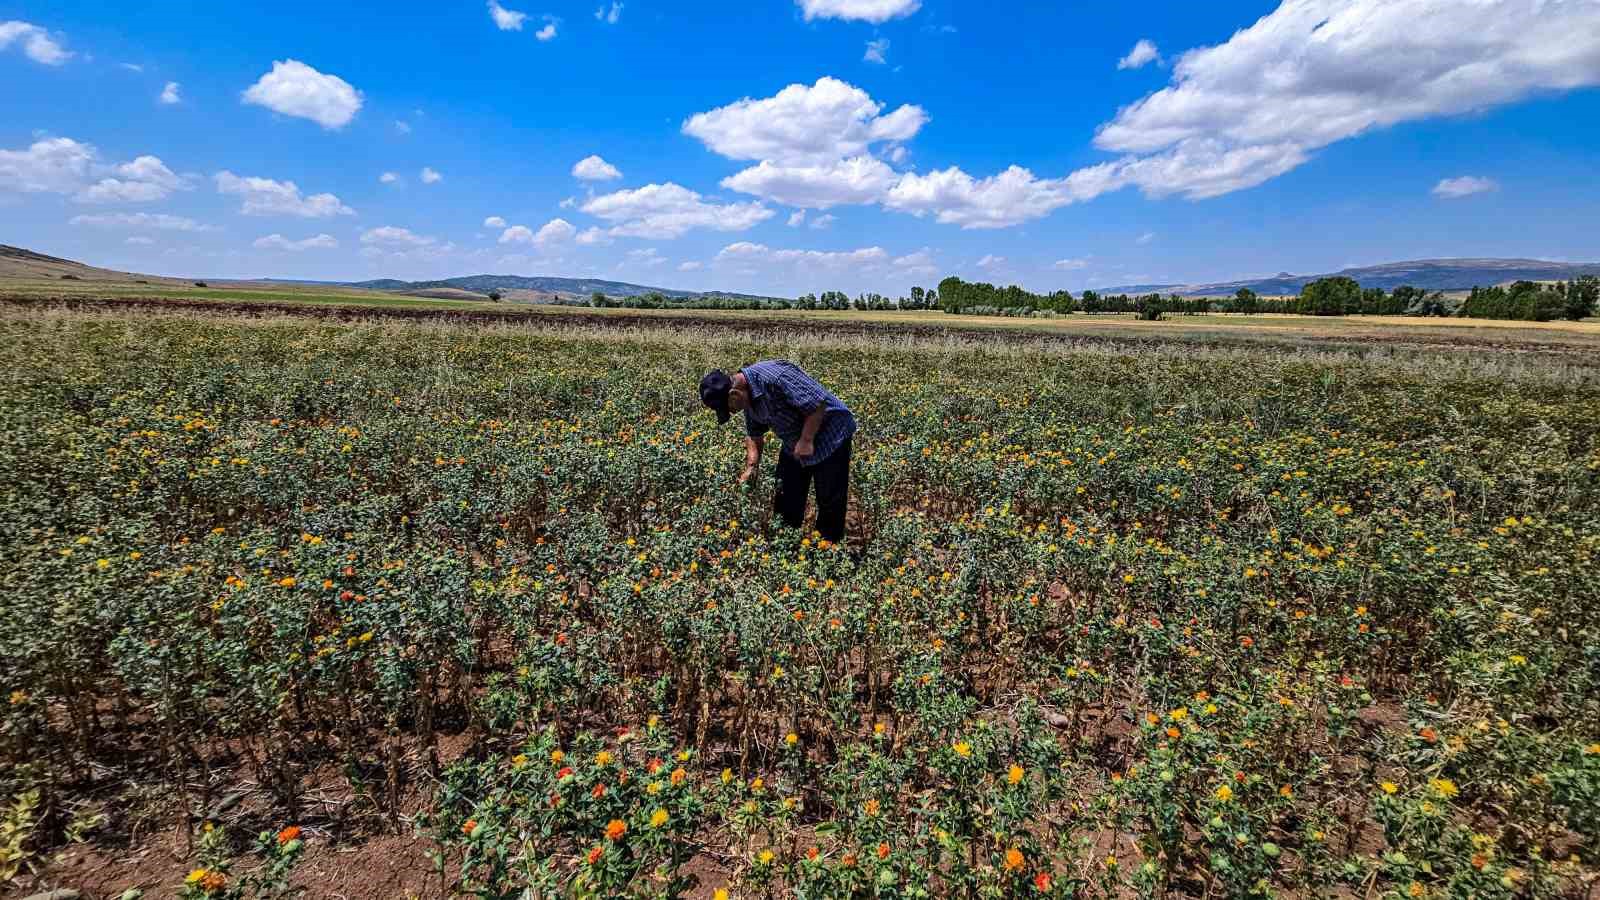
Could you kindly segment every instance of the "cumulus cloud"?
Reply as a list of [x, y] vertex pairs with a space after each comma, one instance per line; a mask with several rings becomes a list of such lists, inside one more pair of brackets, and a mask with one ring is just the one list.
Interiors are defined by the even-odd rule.
[[889, 253], [882, 247], [874, 246], [848, 251], [827, 251], [788, 249], [774, 249], [764, 244], [748, 242], [738, 242], [726, 246], [716, 255], [715, 262], [786, 264], [830, 268], [877, 265], [889, 260]]
[[35, 62], [46, 65], [62, 65], [72, 57], [72, 53], [64, 50], [61, 46], [44, 28], [25, 21], [12, 20], [0, 23], [0, 50], [5, 50], [14, 43], [18, 44], [25, 55]]
[[90, 168], [97, 154], [92, 146], [65, 137], [37, 140], [25, 150], [0, 150], [0, 190], [27, 193], [71, 193], [80, 189], [90, 172]]
[[630, 262], [636, 265], [643, 265], [649, 267], [655, 267], [670, 262], [667, 258], [660, 256], [656, 248], [648, 248], [630, 250], [627, 255]]
[[1066, 258], [1055, 261], [1052, 265], [1052, 268], [1062, 271], [1077, 271], [1087, 268], [1089, 260], [1080, 258]]
[[836, 217], [830, 214], [825, 214], [817, 217], [813, 220], [809, 226], [813, 230], [824, 230], [830, 227], [836, 221]]
[[677, 267], [678, 271], [685, 272], [697, 271], [703, 268], [703, 263], [699, 261], [685, 261]]
[[610, 4], [609, 8], [603, 4], [595, 11], [595, 18], [600, 21], [613, 25], [619, 21], [624, 4], [620, 2], [614, 2]]
[[964, 229], [991, 229], [1008, 227], [1045, 216], [1061, 207], [1102, 194], [1115, 175], [1108, 166], [1085, 169], [1061, 179], [1039, 179], [1026, 168], [1012, 166], [995, 176], [976, 178], [956, 167], [921, 175], [912, 172], [902, 177], [888, 193], [884, 201], [885, 208], [920, 216], [932, 213], [939, 223], [959, 225]]
[[398, 184], [401, 180], [400, 176], [394, 172], [384, 172], [379, 177], [380, 183], [389, 185]]
[[488, 10], [493, 21], [499, 30], [506, 31], [521, 31], [528, 14], [507, 9], [493, 0], [488, 0]]
[[393, 126], [397, 134], [404, 135], [408, 135], [412, 133], [414, 127], [409, 123], [402, 120], [395, 120]]
[[991, 254], [987, 254], [976, 263], [978, 267], [988, 270], [998, 269], [1006, 263], [1006, 258]]
[[297, 241], [290, 240], [280, 234], [275, 233], [255, 240], [252, 245], [257, 249], [274, 250], [289, 252], [301, 252], [314, 249], [336, 249], [339, 245], [337, 240], [330, 235], [324, 233]]
[[729, 105], [691, 116], [682, 126], [683, 132], [700, 140], [711, 150], [730, 159], [767, 161], [790, 166], [817, 165], [862, 155], [875, 143], [910, 140], [929, 119], [922, 107], [906, 104], [883, 116], [884, 104], [875, 101], [865, 91], [832, 77], [822, 77], [814, 85], [792, 84], [773, 96], [761, 99], [744, 98]]
[[363, 105], [363, 95], [347, 82], [336, 76], [325, 74], [297, 60], [274, 61], [271, 70], [243, 93], [243, 103], [264, 107], [284, 115], [309, 119], [330, 130], [341, 128], [352, 120]]
[[575, 240], [577, 244], [588, 246], [599, 246], [608, 245], [614, 242], [610, 235], [603, 229], [596, 227], [590, 227], [577, 234]]
[[887, 164], [871, 156], [859, 156], [815, 165], [785, 166], [766, 161], [721, 180], [723, 187], [786, 205], [805, 208], [826, 209], [836, 205], [872, 203], [878, 201], [895, 182], [897, 175]]
[[880, 24], [891, 19], [908, 16], [916, 12], [921, 6], [920, 0], [795, 0], [801, 9], [805, 20], [826, 19], [854, 20]]
[[536, 232], [523, 225], [512, 226], [505, 229], [497, 241], [501, 244], [509, 244], [522, 243], [545, 247], [571, 240], [578, 235], [578, 230], [564, 219], [556, 218], [547, 223]]
[[1154, 232], [1145, 232], [1138, 237], [1135, 242], [1139, 245], [1147, 245], [1154, 241], [1157, 236]]
[[892, 261], [892, 265], [904, 275], [932, 275], [938, 273], [938, 266], [930, 248], [925, 247], [915, 252], [898, 257]]
[[1148, 39], [1140, 39], [1128, 54], [1120, 59], [1117, 66], [1118, 70], [1138, 69], [1152, 62], [1160, 62], [1160, 55], [1156, 45]]
[[367, 230], [360, 236], [360, 242], [368, 247], [391, 248], [418, 248], [436, 245], [437, 239], [416, 234], [408, 229], [386, 225]]
[[669, 181], [665, 184], [651, 184], [637, 189], [620, 191], [592, 198], [582, 205], [581, 211], [613, 223], [610, 233], [616, 236], [661, 239], [678, 238], [694, 228], [728, 232], [745, 230], [773, 216], [773, 212], [760, 203], [740, 203], [720, 204], [706, 201], [701, 195]]
[[136, 213], [114, 213], [116, 214], [78, 215], [69, 220], [69, 225], [108, 228], [126, 228], [164, 230], [187, 232], [198, 232], [211, 230], [210, 226], [204, 225], [189, 218], [164, 214]]
[[484, 228], [505, 228], [507, 224], [506, 220], [499, 216], [490, 216], [485, 218], [482, 224]]
[[443, 180], [443, 175], [430, 167], [424, 167], [421, 171], [419, 176], [421, 181], [425, 184], [436, 184]]
[[887, 63], [886, 55], [891, 42], [887, 39], [876, 39], [867, 42], [863, 61], [882, 65]]
[[322, 218], [340, 215], [353, 215], [355, 211], [342, 203], [338, 197], [330, 193], [303, 196], [297, 185], [291, 181], [278, 181], [261, 177], [241, 177], [225, 170], [215, 175], [216, 188], [220, 194], [243, 197], [241, 213], [245, 215], [287, 215], [308, 218]]
[[574, 165], [571, 171], [571, 175], [580, 179], [594, 181], [613, 180], [622, 178], [621, 171], [598, 155], [590, 155]]
[[1498, 2], [1441, 3], [1430, 0], [1286, 0], [1275, 10], [1221, 44], [1190, 51], [1177, 60], [1171, 85], [1125, 108], [1099, 130], [1094, 143], [1102, 149], [1134, 155], [1117, 162], [1121, 184], [1138, 186], [1152, 196], [1176, 194], [1197, 200], [1251, 187], [1296, 168], [1322, 147], [1402, 122], [1464, 114], [1519, 100], [1532, 94], [1600, 84], [1600, 42], [1572, 37], [1600, 33], [1600, 3], [1505, 0]]
[[133, 246], [148, 246], [153, 245], [157, 242], [152, 238], [144, 236], [131, 236], [125, 239], [124, 243]]
[[546, 17], [546, 22], [545, 26], [536, 32], [535, 36], [538, 41], [545, 42], [554, 39], [557, 35], [557, 21], [550, 17]]
[[796, 211], [790, 215], [787, 221], [787, 226], [793, 228], [798, 227], [805, 222], [807, 215], [807, 211], [803, 209]]
[[180, 86], [178, 82], [172, 81], [168, 81], [164, 87], [158, 98], [159, 102], [164, 105], [175, 105], [181, 102]]
[[91, 145], [63, 137], [40, 139], [24, 150], [0, 150], [0, 192], [70, 194], [79, 203], [146, 202], [163, 199], [173, 192], [190, 188], [189, 181], [171, 171], [157, 156], [145, 155], [117, 166], [100, 163], [98, 150]]
[[74, 198], [78, 203], [146, 202], [164, 199], [173, 191], [190, 189], [189, 180], [175, 174], [157, 157], [147, 155], [115, 167], [110, 174], [114, 176], [103, 178], [80, 191]]
[[1449, 178], [1439, 181], [1432, 190], [1433, 195], [1442, 199], [1456, 199], [1480, 193], [1491, 192], [1498, 189], [1498, 183], [1489, 178], [1476, 176], [1462, 176], [1455, 178]]

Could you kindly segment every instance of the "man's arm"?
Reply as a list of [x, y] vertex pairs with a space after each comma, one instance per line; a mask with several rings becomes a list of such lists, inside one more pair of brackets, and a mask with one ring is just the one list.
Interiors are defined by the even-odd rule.
[[820, 427], [827, 412], [826, 403], [820, 405], [807, 415], [804, 421], [800, 437], [796, 443], [794, 452], [796, 457], [802, 459], [811, 457], [814, 453], [814, 438]]
[[764, 447], [764, 437], [747, 436], [746, 443], [746, 465], [739, 478], [739, 483], [744, 484], [758, 477], [759, 465]]

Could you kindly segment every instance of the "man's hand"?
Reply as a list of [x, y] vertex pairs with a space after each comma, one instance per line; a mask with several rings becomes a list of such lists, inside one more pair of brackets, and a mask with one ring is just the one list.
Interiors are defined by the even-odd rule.
[[803, 435], [796, 443], [794, 449], [794, 454], [797, 459], [809, 459], [815, 453], [814, 441], [811, 437]]

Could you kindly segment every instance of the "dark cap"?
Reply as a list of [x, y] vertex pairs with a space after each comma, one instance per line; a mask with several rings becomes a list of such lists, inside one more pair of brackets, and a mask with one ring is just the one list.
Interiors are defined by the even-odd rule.
[[721, 370], [713, 370], [704, 376], [700, 384], [700, 396], [703, 404], [717, 413], [718, 424], [725, 424], [731, 417], [728, 403], [729, 395], [732, 385], [731, 378]]

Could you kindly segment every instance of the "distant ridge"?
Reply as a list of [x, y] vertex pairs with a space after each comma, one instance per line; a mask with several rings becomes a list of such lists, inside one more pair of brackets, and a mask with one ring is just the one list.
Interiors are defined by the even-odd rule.
[[1343, 276], [1354, 279], [1364, 287], [1376, 287], [1388, 290], [1404, 285], [1430, 290], [1453, 291], [1523, 280], [1534, 281], [1570, 280], [1585, 275], [1600, 275], [1600, 263], [1568, 263], [1531, 259], [1506, 258], [1443, 258], [1396, 262], [1363, 267], [1346, 268], [1337, 272], [1311, 275], [1294, 275], [1284, 272], [1271, 277], [1205, 284], [1138, 284], [1096, 289], [1097, 293], [1108, 294], [1174, 293], [1183, 296], [1209, 296], [1232, 295], [1243, 287], [1265, 296], [1298, 294], [1305, 284], [1324, 277]]

